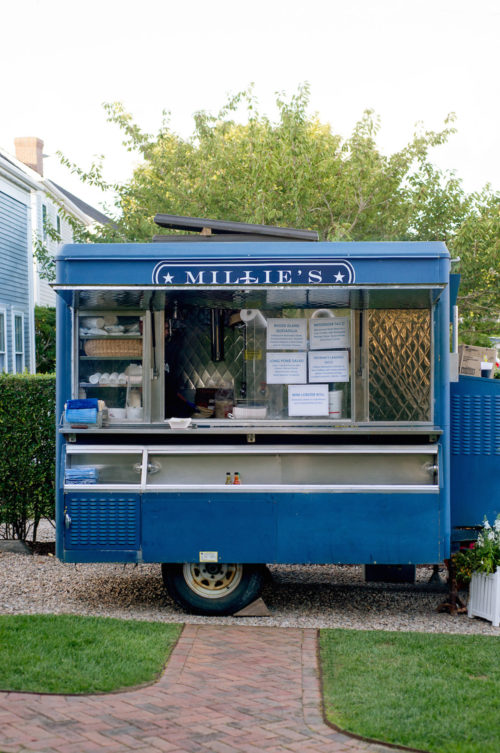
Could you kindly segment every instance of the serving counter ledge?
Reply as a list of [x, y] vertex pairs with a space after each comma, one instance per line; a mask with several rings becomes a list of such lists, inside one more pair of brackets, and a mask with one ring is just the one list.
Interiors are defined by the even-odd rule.
[[230, 434], [246, 434], [250, 436], [265, 434], [339, 434], [344, 435], [348, 434], [381, 435], [391, 434], [398, 435], [422, 435], [440, 436], [443, 432], [441, 427], [425, 424], [404, 425], [365, 424], [306, 424], [296, 423], [283, 425], [283, 422], [259, 422], [258, 427], [254, 424], [239, 422], [211, 422], [205, 420], [201, 423], [194, 423], [185, 429], [171, 429], [166, 423], [150, 424], [117, 424], [110, 426], [86, 428], [75, 428], [64, 426], [59, 428], [59, 433], [64, 435], [83, 434], [87, 435], [132, 434], [158, 434], [182, 436], [197, 434], [217, 434], [222, 436]]

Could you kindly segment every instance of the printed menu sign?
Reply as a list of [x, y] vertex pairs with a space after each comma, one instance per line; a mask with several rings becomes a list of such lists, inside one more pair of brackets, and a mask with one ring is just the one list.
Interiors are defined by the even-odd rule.
[[303, 383], [307, 382], [307, 355], [305, 352], [301, 353], [275, 353], [267, 352], [267, 378], [266, 380], [268, 384], [280, 384]]
[[307, 319], [272, 318], [267, 319], [267, 350], [304, 350], [307, 346]]
[[332, 351], [313, 351], [309, 352], [309, 382], [345, 382], [349, 381], [348, 350], [336, 351]]
[[346, 348], [350, 346], [349, 337], [349, 317], [334, 317], [332, 318], [321, 318], [311, 319], [309, 324], [310, 330], [310, 348], [314, 350], [337, 348]]
[[329, 416], [328, 399], [328, 384], [314, 385], [297, 385], [295, 384], [288, 387], [288, 412], [290, 417], [307, 416]]

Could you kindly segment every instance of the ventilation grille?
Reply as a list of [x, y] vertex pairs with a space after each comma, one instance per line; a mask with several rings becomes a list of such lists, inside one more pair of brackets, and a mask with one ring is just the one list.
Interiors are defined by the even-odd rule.
[[71, 519], [71, 523], [66, 535], [66, 548], [139, 549], [139, 498], [117, 498], [101, 497], [81, 498], [68, 495], [67, 504], [67, 510]]
[[500, 397], [484, 395], [456, 395], [451, 397], [451, 452], [455, 455], [500, 455]]

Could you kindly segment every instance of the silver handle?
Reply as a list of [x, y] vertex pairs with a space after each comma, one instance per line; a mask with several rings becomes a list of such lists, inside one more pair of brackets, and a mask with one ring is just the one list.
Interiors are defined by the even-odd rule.
[[[147, 466], [147, 471], [149, 474], [153, 474], [157, 473], [160, 469], [160, 465], [155, 463], [148, 463]], [[137, 462], [139, 463], [134, 464], [133, 468], [136, 473], [141, 474], [142, 472], [142, 467], [143, 467], [141, 462]]]
[[66, 511], [64, 515], [64, 520], [65, 528], [68, 529], [70, 528], [72, 521], [71, 517], [70, 516]]

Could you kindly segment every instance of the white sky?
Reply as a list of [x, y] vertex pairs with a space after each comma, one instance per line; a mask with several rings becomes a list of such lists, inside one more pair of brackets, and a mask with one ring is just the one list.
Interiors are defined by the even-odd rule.
[[[95, 154], [106, 154], [105, 177], [114, 182], [129, 178], [135, 159], [122, 147], [119, 129], [106, 122], [102, 102], [121, 101], [143, 129], [154, 132], [159, 128], [163, 108], [172, 111], [172, 126], [184, 137], [191, 133], [193, 112], [200, 109], [218, 110], [228, 95], [254, 84], [262, 110], [273, 116], [274, 92], [284, 90], [291, 95], [302, 81], [311, 84], [311, 109], [345, 138], [368, 106], [382, 117], [382, 129], [377, 143], [388, 153], [407, 143], [418, 120], [431, 129], [440, 129], [448, 112], [456, 111], [458, 132], [448, 146], [437, 149], [433, 160], [441, 167], [455, 170], [469, 191], [480, 189], [487, 181], [500, 190], [500, 150], [498, 145], [500, 120], [499, 73], [500, 6], [499, 0], [250, 0], [187, 0], [183, 3], [170, 0], [18, 0], [14, 3], [0, 2], [0, 145], [13, 153], [15, 136], [37, 135], [45, 141], [44, 153], [54, 155], [58, 149], [86, 169]], [[103, 198], [100, 192], [79, 183], [54, 157], [45, 160], [45, 174], [97, 207]]]

